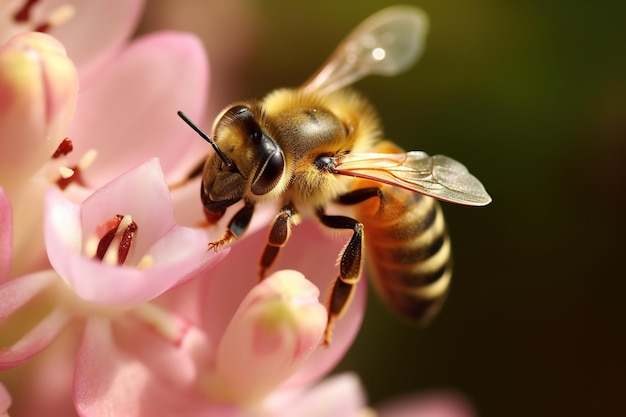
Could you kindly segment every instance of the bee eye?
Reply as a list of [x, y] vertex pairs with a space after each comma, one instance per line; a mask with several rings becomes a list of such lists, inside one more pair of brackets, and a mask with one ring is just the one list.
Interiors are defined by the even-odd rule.
[[252, 182], [251, 191], [256, 195], [261, 195], [266, 194], [272, 190], [279, 181], [283, 174], [285, 166], [284, 156], [281, 149], [272, 141], [265, 137], [266, 140], [263, 141], [263, 149], [266, 156], [254, 175]]
[[334, 168], [336, 167], [335, 162], [332, 155], [324, 154], [319, 156], [315, 159], [313, 163], [315, 167], [321, 171], [330, 171]]

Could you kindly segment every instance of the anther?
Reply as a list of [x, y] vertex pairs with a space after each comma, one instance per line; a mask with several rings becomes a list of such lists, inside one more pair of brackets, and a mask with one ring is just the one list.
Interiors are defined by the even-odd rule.
[[20, 9], [14, 14], [13, 19], [17, 22], [24, 22], [29, 21], [32, 8], [35, 4], [39, 2], [39, 0], [27, 0], [21, 9]]
[[61, 142], [52, 156], [52, 159], [57, 159], [70, 153], [73, 149], [73, 145], [72, 141], [68, 138], [66, 136]]
[[62, 190], [65, 190], [70, 184], [75, 183], [82, 184], [84, 183], [82, 179], [81, 172], [77, 165], [73, 167], [63, 167], [59, 168], [59, 172], [60, 176], [56, 182], [57, 186]]
[[108, 228], [100, 239], [95, 256], [98, 260], [103, 260], [105, 255], [109, 248], [113, 240], [116, 235], [118, 228], [123, 218], [124, 217], [120, 215], [116, 215], [115, 217], [100, 225], [99, 225], [98, 229], [101, 229], [105, 227], [109, 227]]
[[130, 215], [123, 216], [117, 214], [115, 217], [99, 225], [96, 231], [101, 237], [98, 243], [94, 258], [98, 259], [105, 262], [121, 265], [124, 263], [130, 251], [134, 236], [138, 228], [136, 223], [132, 219]]
[[132, 222], [123, 230], [118, 250], [118, 264], [122, 265], [125, 261], [130, 250], [134, 234], [137, 230], [137, 226], [135, 222]]
[[[81, 185], [85, 185], [81, 173], [91, 165], [97, 156], [97, 152], [93, 149], [86, 152], [80, 160], [77, 165], [69, 167], [63, 167], [59, 168], [60, 177], [56, 181], [57, 186], [62, 190], [65, 190], [70, 184], [75, 183]], [[63, 147], [67, 150], [67, 145], [63, 145], [64, 141], [53, 155], [53, 159], [58, 152], [63, 153], [59, 149]], [[70, 141], [70, 146], [72, 146]]]
[[32, 22], [32, 12], [34, 7], [40, 0], [27, 0], [19, 10], [13, 14], [13, 19], [15, 22], [28, 25], [32, 31], [41, 32], [48, 32], [51, 28], [59, 26], [72, 18], [75, 12], [74, 6], [67, 4], [61, 5], [50, 11], [45, 20], [39, 23]]

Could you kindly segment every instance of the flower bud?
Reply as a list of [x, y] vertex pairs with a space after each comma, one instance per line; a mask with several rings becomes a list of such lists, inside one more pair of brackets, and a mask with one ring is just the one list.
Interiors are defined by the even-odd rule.
[[75, 66], [67, 56], [63, 45], [51, 36], [41, 33], [29, 32], [16, 35], [0, 47], [0, 178], [5, 188], [9, 188], [17, 182], [37, 171], [53, 154], [65, 135], [74, 112], [78, 89], [78, 80]]
[[292, 375], [309, 356], [312, 351], [320, 345], [327, 319], [326, 309], [318, 300], [319, 290], [301, 274], [295, 271], [280, 271], [267, 278], [250, 291], [231, 320], [219, 345], [216, 360], [216, 379], [211, 387], [214, 393], [223, 400], [247, 404], [257, 401], [277, 387]]

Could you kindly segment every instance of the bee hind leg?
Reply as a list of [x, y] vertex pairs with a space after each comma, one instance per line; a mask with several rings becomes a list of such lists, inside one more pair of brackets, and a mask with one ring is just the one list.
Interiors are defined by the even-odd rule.
[[363, 260], [362, 256], [363, 248], [363, 225], [356, 220], [345, 216], [336, 216], [326, 215], [321, 208], [318, 212], [318, 216], [321, 222], [328, 227], [336, 229], [349, 229], [353, 230], [353, 235], [341, 253], [341, 258], [339, 262], [339, 275], [335, 280], [330, 291], [328, 302], [328, 320], [324, 336], [323, 345], [329, 346], [335, 321], [343, 315], [347, 309], [355, 292], [356, 286], [360, 278], [363, 265]]
[[269, 233], [267, 243], [260, 259], [259, 281], [264, 280], [266, 271], [270, 268], [277, 258], [280, 251], [290, 237], [292, 224], [297, 213], [293, 206], [289, 204], [284, 206], [283, 206], [272, 222]]

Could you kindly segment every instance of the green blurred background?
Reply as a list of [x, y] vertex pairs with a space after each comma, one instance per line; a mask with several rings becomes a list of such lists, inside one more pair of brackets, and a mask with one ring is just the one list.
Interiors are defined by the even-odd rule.
[[[388, 136], [406, 148], [449, 155], [462, 162], [483, 182], [495, 201], [481, 209], [444, 205], [453, 240], [455, 271], [453, 287], [444, 309], [430, 327], [418, 331], [390, 315], [372, 290], [363, 330], [337, 371], [356, 370], [361, 377], [373, 405], [400, 394], [446, 388], [465, 394], [481, 416], [626, 416], [626, 274], [621, 263], [626, 259], [626, 28], [626, 1], [444, 0], [405, 1], [423, 8], [432, 20], [423, 59], [409, 72], [393, 78], [372, 77], [356, 84], [377, 105]], [[314, 2], [260, 1], [178, 1], [176, 10], [197, 10], [174, 25], [172, 13], [159, 12], [160, 1], [151, 0], [143, 30], [166, 24], [203, 34], [213, 66], [213, 81], [229, 78], [228, 88], [212, 85], [212, 112], [233, 100], [262, 95], [279, 86], [298, 86], [321, 64], [343, 36], [367, 16], [394, 2], [379, 0], [352, 2], [320, 0]]]

